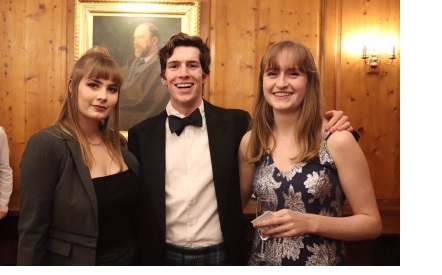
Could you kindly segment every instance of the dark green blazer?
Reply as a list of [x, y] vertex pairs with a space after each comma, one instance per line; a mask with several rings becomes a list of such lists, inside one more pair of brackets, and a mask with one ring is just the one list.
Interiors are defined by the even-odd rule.
[[[98, 207], [95, 191], [89, 170], [82, 158], [79, 143], [71, 139], [67, 135], [63, 134], [59, 126], [51, 126], [34, 134], [27, 143], [20, 165], [20, 185], [21, 193], [19, 223], [18, 222], [19, 239], [17, 261], [17, 265], [95, 265], [95, 256], [98, 232]], [[128, 167], [139, 176], [139, 165], [137, 160], [126, 148], [122, 147], [123, 158]]]

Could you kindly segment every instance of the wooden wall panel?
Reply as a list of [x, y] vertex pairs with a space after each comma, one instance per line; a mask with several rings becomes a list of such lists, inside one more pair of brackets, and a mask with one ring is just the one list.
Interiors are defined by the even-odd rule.
[[0, 47], [6, 47], [1, 50], [4, 54], [4, 71], [2, 75], [2, 102], [0, 123], [5, 126], [10, 140], [11, 164], [14, 171], [14, 191], [19, 190], [19, 164], [26, 141], [33, 133], [45, 126], [52, 124], [60, 107], [60, 90], [65, 84], [66, 59], [64, 54], [66, 46], [66, 9], [63, 1], [56, 0], [36, 1], [17, 0], [19, 1], [4, 1], [1, 7], [5, 25], [2, 34], [5, 42]]
[[2, 1], [0, 8], [0, 14], [2, 14], [0, 38], [0, 47], [1, 59], [0, 63], [2, 68], [0, 75], [0, 123], [5, 129], [8, 136], [8, 141], [10, 149], [10, 163], [13, 170], [14, 191], [19, 191], [18, 184], [19, 162], [23, 148], [27, 138], [24, 125], [25, 121], [25, 98], [24, 94], [25, 88], [25, 74], [24, 65], [26, 57], [24, 54], [24, 49], [25, 33], [22, 31], [25, 27], [26, 10], [25, 5], [25, 0], [21, 1]]
[[32, 1], [20, 0], [16, 1], [3, 1], [0, 9], [3, 15], [2, 40], [6, 43], [1, 43], [2, 61], [3, 66], [1, 93], [0, 124], [6, 128], [9, 139], [11, 156], [11, 163], [14, 173], [14, 192], [19, 191], [19, 165], [26, 141], [31, 135], [40, 129], [53, 123], [60, 109], [61, 96], [66, 85], [66, 6], [65, 1], [56, 0]]
[[256, 91], [260, 60], [268, 45], [283, 39], [298, 39], [309, 46], [319, 59], [319, 38], [321, 25], [320, 16], [321, 1], [303, 1], [281, 0], [277, 1], [261, 0], [231, 1], [211, 0], [211, 45], [213, 59], [212, 70], [212, 80], [210, 84], [210, 94], [208, 99], [216, 104], [232, 108], [239, 108], [252, 111]]
[[325, 110], [336, 109], [336, 97], [339, 95], [338, 92], [339, 91], [337, 78], [340, 76], [340, 63], [338, 64], [340, 57], [340, 52], [336, 49], [340, 48], [340, 31], [341, 11], [340, 0], [323, 0], [323, 3], [321, 13], [324, 19], [322, 23], [321, 34], [321, 48], [319, 62], [321, 65], [321, 71], [322, 83], [325, 101]]
[[255, 59], [256, 50], [255, 21], [257, 16], [256, 1], [237, 1], [232, 6], [232, 2], [220, 0], [212, 0], [210, 45], [212, 53], [212, 65], [209, 100], [215, 104], [222, 106], [228, 106], [232, 108], [243, 108], [249, 104], [254, 92], [254, 73], [256, 68]]
[[[362, 51], [362, 45], [371, 41], [355, 43], [353, 47], [359, 46], [359, 49], [348, 48], [345, 43], [360, 35], [364, 37], [374, 33], [383, 36], [395, 36], [399, 42], [399, 0], [342, 0], [342, 39], [340, 89], [340, 94], [336, 103], [338, 109], [342, 109], [349, 115], [354, 126], [361, 134], [360, 144], [368, 160], [377, 198], [381, 200], [394, 200], [399, 201], [400, 192], [399, 183], [400, 161], [399, 163], [400, 151], [399, 141], [400, 135], [399, 123], [400, 115], [400, 95], [399, 68], [400, 62], [399, 58], [391, 65], [380, 64], [380, 74], [367, 74], [367, 67], [361, 59]], [[400, 56], [399, 44], [396, 44], [396, 56]], [[391, 49], [391, 45], [387, 50]]]
[[[14, 36], [11, 43], [18, 46], [14, 50], [13, 58], [20, 57], [15, 60], [10, 60], [17, 66], [17, 70], [12, 70], [10, 76], [13, 81], [7, 81], [7, 89], [12, 89], [13, 106], [11, 107], [12, 119], [10, 134], [12, 136], [11, 161], [14, 171], [14, 190], [19, 190], [19, 164], [26, 140], [34, 133], [40, 129], [53, 123], [60, 109], [60, 103], [66, 82], [66, 6], [64, 1], [55, 0], [35, 1], [28, 1], [21, 0], [12, 2], [11, 7], [5, 15], [15, 22], [18, 17], [21, 24], [12, 24], [7, 33]], [[21, 16], [15, 17], [13, 10], [19, 11]], [[8, 84], [14, 85], [9, 88]]]
[[[26, 133], [33, 133], [39, 130], [43, 127], [53, 124], [60, 110], [61, 104], [66, 88], [66, 9], [63, 1], [53, 0], [48, 0], [44, 1], [27, 1], [26, 10], [27, 10], [25, 36], [24, 44], [26, 60], [24, 65], [25, 71], [25, 89], [26, 107], [25, 129]], [[42, 26], [45, 26], [44, 31], [42, 31]]]

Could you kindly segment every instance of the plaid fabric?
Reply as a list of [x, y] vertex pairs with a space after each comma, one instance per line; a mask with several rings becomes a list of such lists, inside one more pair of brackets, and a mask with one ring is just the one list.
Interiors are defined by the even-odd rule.
[[224, 242], [219, 244], [200, 248], [190, 248], [166, 244], [166, 265], [173, 266], [217, 266], [228, 265], [226, 251], [224, 246]]

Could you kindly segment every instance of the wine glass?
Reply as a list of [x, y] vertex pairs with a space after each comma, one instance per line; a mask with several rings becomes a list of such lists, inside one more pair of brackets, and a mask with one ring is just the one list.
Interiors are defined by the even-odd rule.
[[[276, 211], [276, 206], [277, 202], [274, 198], [264, 197], [257, 197], [256, 200], [256, 216], [257, 218], [267, 212], [272, 212]], [[264, 243], [268, 238], [268, 236], [264, 235], [261, 234], [261, 231], [265, 231], [271, 228], [272, 227], [264, 227], [257, 230], [261, 241], [261, 252], [259, 253], [255, 253], [253, 257], [254, 257], [255, 260], [260, 261], [265, 261], [264, 247]], [[272, 217], [270, 214], [267, 218], [265, 215], [263, 220], [268, 219]]]

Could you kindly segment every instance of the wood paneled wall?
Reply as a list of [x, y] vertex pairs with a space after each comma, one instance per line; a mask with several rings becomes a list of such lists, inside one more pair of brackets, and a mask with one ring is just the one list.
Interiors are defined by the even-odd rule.
[[[201, 0], [201, 37], [209, 39], [213, 59], [210, 79], [204, 97], [214, 104], [231, 108], [240, 108], [251, 112], [257, 85], [260, 58], [269, 44], [282, 39], [297, 39], [309, 46], [317, 59], [322, 75], [327, 108], [343, 110], [349, 117], [353, 126], [361, 135], [360, 144], [368, 160], [378, 201], [388, 220], [383, 223], [388, 226], [387, 233], [399, 233], [400, 171], [399, 106], [400, 44], [396, 45], [396, 59], [392, 65], [381, 65], [380, 75], [366, 75], [367, 69], [360, 57], [362, 48], [355, 54], [345, 48], [345, 41], [357, 34], [375, 31], [395, 35], [399, 42], [400, 0], [312, 0], [308, 1], [282, 0]], [[11, 154], [11, 164], [14, 171], [14, 194], [20, 190], [19, 164], [27, 139], [38, 130], [53, 123], [58, 114], [67, 84], [67, 77], [74, 63], [74, 0], [38, 0], [34, 1], [18, 0], [0, 0], [0, 12], [2, 19], [0, 23], [0, 62], [1, 66], [0, 81], [0, 124], [7, 130]]]
[[6, 129], [9, 140], [10, 152], [10, 161], [14, 175], [14, 192], [19, 192], [19, 164], [27, 139], [38, 130], [53, 123], [59, 113], [62, 99], [66, 88], [67, 63], [68, 51], [70, 59], [73, 53], [73, 41], [67, 41], [68, 26], [67, 13], [72, 12], [65, 0], [43, 0], [33, 1], [19, 0], [13, 1], [1, 0], [0, 11], [2, 18], [0, 22], [0, 62], [1, 66], [0, 81], [0, 124]]

